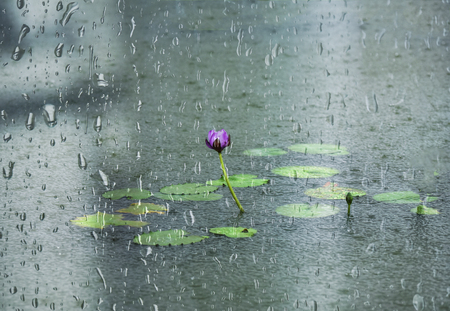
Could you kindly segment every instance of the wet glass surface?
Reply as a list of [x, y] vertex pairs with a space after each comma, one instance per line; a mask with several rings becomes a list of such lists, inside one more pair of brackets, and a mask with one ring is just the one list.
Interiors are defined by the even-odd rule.
[[[0, 310], [48, 309], [53, 310], [332, 310], [450, 310], [449, 210], [450, 1], [111, 1], [18, 1], [0, 4], [1, 49], [0, 164], [3, 174], [0, 178]], [[240, 215], [226, 186], [216, 191], [224, 197], [216, 201], [167, 201], [154, 196], [141, 200], [168, 207], [166, 214], [126, 215], [125, 219], [150, 223], [140, 228], [129, 226], [108, 226], [102, 229], [76, 227], [70, 220], [97, 212], [113, 214], [138, 200], [107, 200], [101, 195], [112, 189], [141, 188], [155, 193], [165, 186], [182, 183], [202, 183], [222, 177], [218, 154], [204, 145], [209, 130], [225, 128], [233, 143], [222, 153], [229, 174], [251, 174], [271, 180], [266, 186], [234, 189], [246, 212]], [[137, 234], [178, 228], [209, 239], [190, 245], [164, 247], [138, 245], [132, 242]], [[320, 187], [329, 182], [366, 191], [366, 195], [353, 200], [352, 217], [348, 218], [346, 201], [318, 199], [303, 194], [307, 189]], [[419, 204], [391, 204], [373, 200], [374, 194], [411, 190], [422, 197], [435, 196], [439, 199], [425, 204], [441, 212], [431, 216], [410, 213]], [[276, 207], [295, 203], [326, 203], [341, 209], [336, 215], [320, 218], [293, 218], [276, 214]], [[329, 178], [310, 179], [282, 177], [271, 170], [282, 166], [326, 166], [341, 172]], [[345, 145], [350, 155], [334, 156], [293, 152], [287, 148], [299, 143]], [[259, 231], [251, 238], [234, 239], [208, 233], [209, 228], [228, 226], [252, 227]], [[281, 148], [289, 153], [270, 157], [247, 156], [243, 151], [256, 148]]]

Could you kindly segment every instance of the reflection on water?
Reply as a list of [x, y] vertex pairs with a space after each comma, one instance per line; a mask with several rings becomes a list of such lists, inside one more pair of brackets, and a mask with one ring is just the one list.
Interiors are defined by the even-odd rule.
[[[0, 179], [1, 309], [29, 309], [196, 310], [342, 310], [366, 308], [383, 310], [448, 309], [449, 241], [446, 204], [449, 190], [448, 116], [449, 2], [388, 1], [382, 2], [352, 1], [168, 1], [133, 3], [124, 1], [34, 2], [19, 1], [0, 5], [4, 30], [2, 80], [0, 161], [4, 178]], [[224, 198], [217, 201], [167, 201], [153, 197], [143, 200], [164, 205], [169, 211], [164, 215], [127, 215], [125, 219], [149, 222], [143, 229], [123, 226], [94, 229], [75, 227], [69, 220], [99, 212], [111, 214], [136, 202], [128, 199], [108, 200], [100, 196], [108, 189], [137, 188], [158, 192], [163, 186], [220, 179], [220, 160], [203, 143], [209, 130], [225, 128], [231, 135], [232, 145], [222, 152], [230, 175], [247, 173], [270, 179], [269, 185], [234, 189], [247, 213], [239, 216], [227, 188], [217, 190]], [[166, 247], [136, 245], [131, 242], [136, 234], [180, 228], [194, 235], [211, 237], [193, 245]], [[426, 204], [442, 214], [431, 216], [411, 214], [412, 205], [377, 203], [371, 196], [388, 191], [414, 191], [422, 196], [437, 195], [440, 199]], [[351, 155], [335, 156], [289, 152], [275, 156], [247, 156], [244, 150], [260, 148], [287, 148], [297, 143], [319, 143], [345, 146]], [[368, 195], [353, 199], [351, 218], [346, 217], [346, 200], [329, 201], [307, 197], [304, 192], [329, 182], [366, 191]], [[281, 216], [275, 212], [276, 207], [295, 203], [330, 203], [341, 209], [337, 215], [312, 220]], [[272, 174], [273, 169], [285, 166], [326, 166], [341, 172], [333, 177], [316, 179], [290, 178]], [[234, 239], [208, 233], [208, 227], [246, 226], [259, 230], [252, 238]]]

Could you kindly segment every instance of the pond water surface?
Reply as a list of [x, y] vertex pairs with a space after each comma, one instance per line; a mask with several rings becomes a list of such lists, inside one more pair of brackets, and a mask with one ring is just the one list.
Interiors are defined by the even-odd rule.
[[[0, 5], [2, 76], [0, 164], [4, 172], [0, 180], [0, 310], [13, 310], [231, 310], [450, 310], [449, 142], [450, 132], [450, 1], [297, 1], [80, 1], [76, 4], [52, 0], [43, 2], [11, 1]], [[78, 227], [69, 220], [98, 212], [114, 214], [137, 200], [111, 200], [101, 197], [107, 190], [140, 187], [155, 193], [167, 185], [220, 179], [222, 173], [218, 155], [204, 145], [209, 130], [225, 128], [233, 143], [222, 153], [229, 174], [253, 174], [271, 180], [264, 186], [234, 189], [246, 212], [240, 215], [226, 186], [216, 191], [224, 197], [216, 201], [165, 201], [154, 196], [141, 201], [161, 204], [169, 209], [164, 215], [126, 216], [128, 220], [140, 220], [150, 223], [144, 227], [110, 226], [100, 229]], [[134, 237], [147, 231], [178, 229], [210, 237], [196, 244], [165, 247], [133, 244]], [[410, 211], [419, 204], [391, 204], [372, 199], [378, 193], [413, 190], [424, 199], [431, 194], [439, 199], [426, 205], [440, 211], [436, 216], [417, 215]], [[351, 218], [345, 200], [312, 199], [303, 192], [329, 182], [366, 191], [367, 195], [353, 199]], [[336, 215], [320, 218], [293, 218], [276, 214], [276, 207], [293, 203], [328, 203], [341, 210]], [[330, 178], [309, 179], [282, 177], [271, 170], [282, 166], [323, 166], [337, 169], [340, 173]], [[349, 155], [332, 156], [293, 152], [287, 148], [298, 143], [339, 145], [347, 148]], [[228, 226], [252, 227], [259, 231], [252, 237], [236, 239], [210, 234], [207, 229]], [[246, 156], [244, 150], [264, 147], [285, 149], [287, 154], [269, 157]]]

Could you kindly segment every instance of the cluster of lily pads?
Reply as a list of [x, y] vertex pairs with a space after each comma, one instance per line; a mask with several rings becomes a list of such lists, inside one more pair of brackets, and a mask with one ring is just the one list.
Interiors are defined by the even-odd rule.
[[[201, 183], [189, 183], [172, 185], [164, 187], [154, 194], [147, 190], [134, 188], [119, 189], [105, 192], [102, 197], [115, 200], [125, 197], [132, 200], [142, 200], [154, 196], [160, 199], [179, 202], [186, 201], [213, 201], [221, 199], [222, 195], [215, 192], [219, 186], [226, 186], [226, 180], [222, 175], [222, 178]], [[209, 237], [192, 235], [181, 229], [169, 230], [145, 233], [134, 237], [133, 242], [138, 244], [163, 246], [189, 244], [201, 241]], [[315, 204], [299, 203], [281, 206], [276, 209], [277, 214], [290, 217], [308, 218], [325, 217], [339, 213], [339, 208], [329, 204]], [[147, 222], [123, 220], [123, 214], [114, 214], [98, 213], [93, 215], [79, 217], [71, 222], [83, 227], [103, 228], [108, 225], [125, 225], [135, 227], [147, 226]], [[408, 191], [377, 194], [373, 197], [376, 201], [401, 204], [422, 204], [410, 210], [411, 212], [424, 215], [439, 214], [437, 210], [426, 207], [418, 194]], [[286, 166], [272, 169], [272, 173], [292, 178], [329, 178], [340, 172], [333, 168], [314, 166]], [[366, 195], [364, 190], [342, 187], [335, 183], [327, 182], [321, 187], [314, 189], [309, 189], [305, 191], [306, 196], [329, 200], [348, 200], [348, 196], [357, 197]], [[288, 147], [289, 150], [306, 154], [321, 154], [333, 156], [349, 155], [345, 147], [325, 144], [298, 144]], [[268, 179], [259, 178], [255, 175], [246, 174], [230, 175], [228, 180], [231, 187], [255, 187], [269, 183]], [[152, 213], [163, 214], [167, 212], [164, 206], [151, 203], [140, 203], [132, 203], [127, 209], [118, 210], [119, 213], [127, 213], [135, 215]], [[209, 228], [209, 232], [234, 238], [251, 237], [257, 232], [254, 228], [232, 227]], [[285, 150], [278, 148], [260, 148], [243, 151], [246, 156], [276, 156], [286, 154]], [[438, 198], [429, 196], [425, 201], [432, 202]]]

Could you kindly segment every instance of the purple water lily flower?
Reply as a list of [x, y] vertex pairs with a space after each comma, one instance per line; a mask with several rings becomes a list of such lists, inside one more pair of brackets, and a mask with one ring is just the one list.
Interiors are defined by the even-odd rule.
[[213, 130], [209, 131], [208, 135], [208, 139], [205, 139], [206, 145], [211, 149], [213, 149], [220, 153], [221, 153], [223, 149], [230, 145], [231, 142], [230, 137], [224, 129], [221, 130], [217, 132]]

